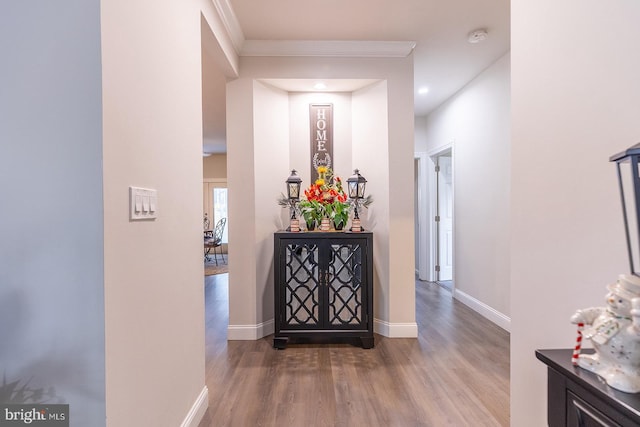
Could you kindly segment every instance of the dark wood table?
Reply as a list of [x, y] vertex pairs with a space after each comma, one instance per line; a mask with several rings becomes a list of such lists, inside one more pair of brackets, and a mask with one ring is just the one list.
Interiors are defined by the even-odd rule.
[[[571, 365], [572, 349], [553, 349], [551, 350], [539, 350], [535, 352], [537, 358], [548, 366], [548, 405], [547, 418], [549, 427], [580, 426], [586, 427], [597, 426], [611, 426], [636, 427], [640, 426], [640, 393], [625, 393], [614, 389], [609, 386], [597, 375], [584, 369]], [[584, 350], [585, 354], [594, 350]]]

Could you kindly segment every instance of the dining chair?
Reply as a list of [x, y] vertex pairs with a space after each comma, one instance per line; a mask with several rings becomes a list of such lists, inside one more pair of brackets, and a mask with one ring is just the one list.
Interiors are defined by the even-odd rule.
[[215, 261], [218, 266], [218, 252], [215, 248], [220, 248], [219, 252], [223, 262], [224, 260], [224, 256], [221, 249], [222, 243], [222, 239], [227, 218], [221, 218], [216, 224], [214, 230], [205, 230], [204, 235], [204, 239], [205, 261], [211, 261], [210, 253], [212, 249]]

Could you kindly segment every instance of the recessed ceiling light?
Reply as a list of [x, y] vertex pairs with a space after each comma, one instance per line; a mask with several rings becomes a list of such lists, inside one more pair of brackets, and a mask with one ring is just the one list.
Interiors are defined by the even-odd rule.
[[317, 82], [316, 84], [315, 82], [314, 89], [317, 90], [323, 90], [327, 89], [327, 85], [322, 82]]
[[429, 88], [427, 87], [422, 87], [418, 89], [418, 94], [423, 95], [429, 92]]
[[468, 42], [473, 44], [482, 42], [483, 41], [487, 39], [488, 35], [487, 30], [483, 29], [478, 29], [469, 33], [468, 38]]

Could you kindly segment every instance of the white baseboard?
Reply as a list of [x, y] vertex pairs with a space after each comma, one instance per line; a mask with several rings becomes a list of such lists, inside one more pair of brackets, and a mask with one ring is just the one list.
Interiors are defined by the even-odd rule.
[[[275, 324], [273, 319], [257, 325], [228, 325], [227, 340], [256, 340], [274, 333], [275, 329]], [[418, 330], [417, 323], [391, 323], [378, 319], [374, 319], [374, 332], [387, 337], [394, 338], [416, 338], [418, 335]]]
[[417, 338], [418, 334], [418, 330], [417, 323], [391, 323], [378, 319], [374, 319], [374, 332], [381, 335], [392, 338]]
[[454, 293], [454, 298], [472, 309], [495, 324], [510, 333], [510, 326], [511, 318], [503, 314], [482, 302], [461, 291], [456, 289]]
[[208, 389], [205, 385], [185, 418], [182, 423], [180, 427], [197, 427], [201, 421], [205, 414], [208, 407]]
[[256, 325], [228, 325], [227, 340], [257, 340], [266, 336], [274, 333], [275, 328], [275, 324], [273, 319]]

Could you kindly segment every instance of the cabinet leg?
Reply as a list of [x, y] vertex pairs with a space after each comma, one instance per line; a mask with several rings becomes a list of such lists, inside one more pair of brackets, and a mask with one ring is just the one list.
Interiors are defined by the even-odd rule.
[[370, 349], [374, 347], [374, 338], [372, 337], [360, 337], [361, 342], [362, 344], [362, 348], [365, 349]]
[[288, 341], [288, 337], [275, 337], [273, 340], [273, 346], [275, 349], [282, 350], [286, 349]]

